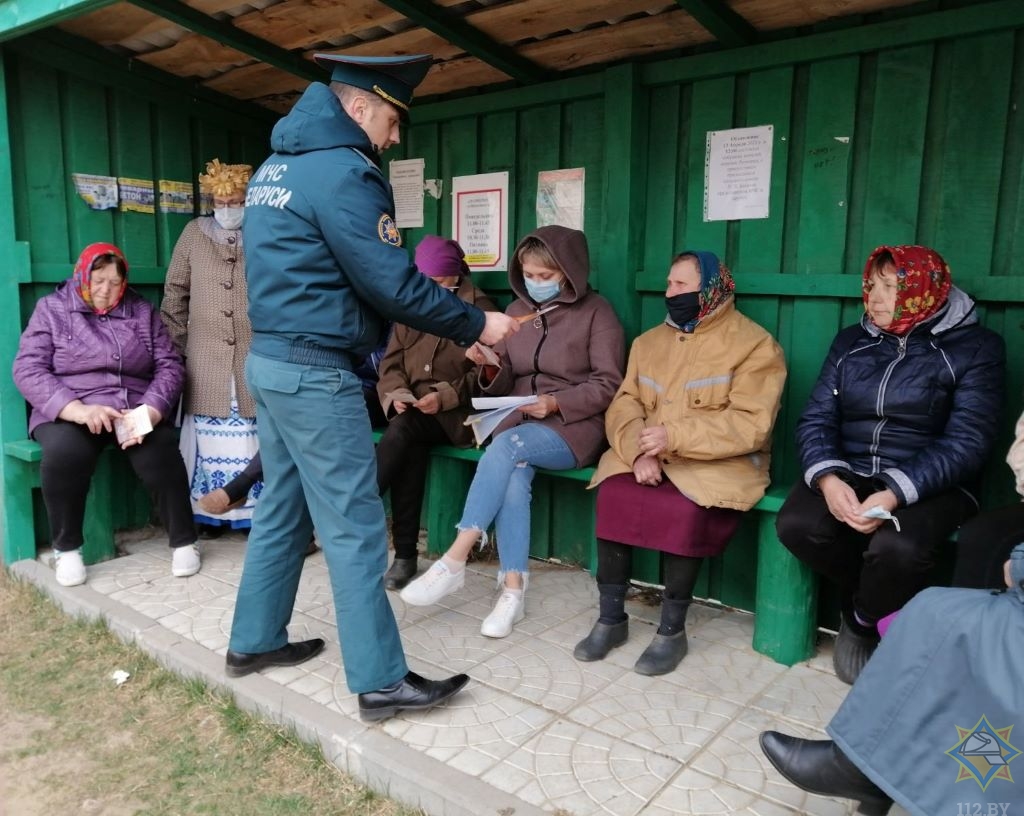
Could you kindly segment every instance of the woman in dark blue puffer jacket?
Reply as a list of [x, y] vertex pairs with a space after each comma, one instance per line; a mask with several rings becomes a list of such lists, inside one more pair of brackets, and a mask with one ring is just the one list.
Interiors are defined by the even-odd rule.
[[858, 325], [846, 328], [836, 336], [796, 431], [804, 481], [795, 485], [778, 516], [777, 531], [783, 544], [814, 570], [840, 585], [843, 618], [833, 660], [838, 677], [851, 684], [878, 644], [877, 622], [902, 606], [928, 584], [937, 551], [960, 524], [978, 510], [972, 487], [995, 441], [1003, 391], [1005, 352], [1002, 337], [979, 325], [973, 299], [952, 285], [948, 266], [935, 251], [917, 246], [881, 246], [872, 253], [865, 266], [863, 291], [866, 313]]

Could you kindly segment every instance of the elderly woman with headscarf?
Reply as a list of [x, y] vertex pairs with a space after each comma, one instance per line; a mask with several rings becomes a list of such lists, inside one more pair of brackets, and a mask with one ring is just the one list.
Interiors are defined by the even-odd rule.
[[[181, 578], [197, 573], [201, 565], [187, 494], [187, 481], [173, 426], [168, 421], [178, 400], [184, 378], [183, 365], [155, 308], [127, 286], [128, 264], [121, 250], [110, 243], [96, 243], [84, 248], [74, 268], [73, 277], [38, 302], [22, 336], [13, 367], [14, 382], [31, 406], [29, 433], [42, 447], [41, 484], [55, 553], [56, 579], [64, 587], [85, 583], [86, 571], [81, 552], [86, 497], [99, 455], [108, 444], [119, 443], [139, 477], [156, 498], [161, 519], [167, 529], [172, 552], [172, 574]], [[125, 414], [144, 405], [152, 432], [116, 435]]]
[[[378, 487], [382, 495], [390, 490], [392, 534], [395, 557], [385, 576], [385, 588], [400, 591], [416, 575], [418, 534], [431, 446], [442, 444], [469, 446], [474, 436], [465, 423], [476, 380], [476, 366], [455, 342], [398, 324], [394, 329], [380, 365], [377, 393], [389, 423], [376, 449]], [[496, 309], [491, 299], [471, 282], [463, 251], [456, 241], [429, 234], [416, 246], [415, 263], [420, 272], [464, 301], [486, 312]]]
[[938, 551], [962, 522], [978, 511], [972, 485], [987, 460], [996, 436], [1003, 391], [1005, 352], [1002, 338], [979, 324], [973, 299], [952, 284], [949, 267], [937, 252], [921, 246], [881, 246], [869, 255], [863, 274], [864, 317], [836, 335], [795, 433], [804, 479], [795, 485], [776, 519], [779, 538], [793, 554], [839, 586], [842, 620], [832, 660], [838, 677], [849, 684], [855, 680], [878, 644], [878, 623], [928, 585]]
[[244, 364], [251, 341], [241, 227], [250, 166], [242, 164], [227, 165], [214, 158], [199, 177], [201, 191], [212, 196], [213, 214], [190, 220], [176, 243], [166, 277], [161, 313], [176, 348], [185, 357], [186, 373], [180, 446], [188, 474], [193, 511], [204, 537], [217, 537], [225, 528], [249, 528], [261, 484], [256, 484], [236, 506], [216, 500], [227, 495], [220, 489], [242, 472], [258, 450], [255, 403], [245, 383]]
[[598, 486], [596, 527], [598, 562], [599, 617], [588, 636], [575, 646], [574, 657], [583, 662], [600, 660], [628, 639], [628, 618], [624, 607], [634, 547], [662, 552], [664, 583], [659, 629], [633, 668], [642, 675], [660, 675], [673, 671], [688, 651], [684, 622], [703, 559], [723, 553], [743, 514], [761, 499], [769, 482], [771, 435], [786, 375], [783, 353], [769, 333], [734, 308], [734, 282], [727, 267], [711, 252], [689, 251], [677, 255], [670, 264], [665, 295], [667, 320], [636, 338], [631, 349], [625, 378], [607, 412], [605, 424], [610, 448], [602, 457], [590, 486]]

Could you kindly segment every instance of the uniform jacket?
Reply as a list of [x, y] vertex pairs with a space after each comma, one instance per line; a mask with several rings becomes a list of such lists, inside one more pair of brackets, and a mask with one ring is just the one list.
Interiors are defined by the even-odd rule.
[[243, 417], [255, 417], [255, 403], [246, 386], [244, 364], [250, 346], [252, 333], [247, 314], [247, 300], [244, 261], [239, 232], [226, 239], [234, 243], [217, 244], [201, 229], [201, 221], [213, 222], [212, 216], [189, 221], [176, 244], [166, 277], [161, 314], [177, 350], [185, 358], [186, 378], [183, 409], [188, 413], [226, 418], [230, 413], [231, 379], [234, 376], [239, 412]]
[[[463, 423], [468, 414], [476, 378], [476, 367], [465, 355], [465, 350], [451, 341], [398, 324], [394, 329], [386, 352], [380, 364], [380, 378], [377, 384], [377, 392], [386, 416], [392, 416], [392, 405], [396, 397], [411, 402], [432, 392], [440, 393], [441, 409], [435, 417], [453, 445], [467, 446], [472, 442], [473, 434]], [[494, 310], [495, 306], [488, 296], [473, 285], [469, 278], [463, 278], [457, 293], [458, 297], [482, 310]]]
[[685, 495], [700, 506], [748, 510], [762, 497], [769, 482], [771, 438], [787, 371], [782, 350], [768, 332], [736, 310], [732, 298], [706, 317], [690, 335], [664, 323], [638, 336], [631, 348], [626, 376], [607, 413], [606, 428], [611, 448], [602, 457], [591, 486], [613, 475], [632, 472], [632, 464], [640, 454], [639, 433], [647, 426], [665, 425], [669, 438], [668, 450], [660, 457], [663, 474]]
[[105, 315], [97, 315], [83, 300], [68, 280], [38, 301], [21, 339], [13, 367], [14, 383], [32, 407], [29, 423], [30, 435], [39, 424], [55, 421], [63, 408], [77, 398], [86, 404], [100, 404], [119, 409], [130, 409], [146, 403], [167, 418], [175, 407], [183, 386], [184, 367], [156, 308], [131, 289], [127, 289], [121, 302]]
[[806, 483], [812, 488], [825, 473], [849, 471], [875, 478], [894, 492], [903, 507], [956, 486], [967, 486], [981, 470], [995, 440], [1003, 392], [1005, 353], [1003, 338], [979, 325], [971, 298], [954, 286], [944, 307], [934, 317], [899, 337], [880, 330], [865, 316], [859, 324], [840, 331], [832, 345], [797, 428], [796, 436]]
[[[530, 233], [543, 241], [566, 274], [568, 284], [559, 296], [543, 305], [559, 304], [558, 308], [523, 325], [520, 331], [494, 348], [503, 362], [497, 376], [481, 389], [490, 395], [508, 395], [553, 394], [558, 402], [559, 411], [540, 420], [525, 420], [515, 411], [495, 429], [495, 435], [526, 421], [544, 423], [561, 435], [574, 454], [577, 467], [589, 466], [595, 462], [606, 444], [604, 433], [604, 413], [622, 379], [625, 352], [623, 329], [610, 304], [589, 288], [589, 258], [586, 243], [581, 233], [558, 226], [547, 226]], [[517, 298], [505, 311], [512, 316], [526, 315], [538, 309], [527, 294], [521, 264], [513, 256], [509, 272], [509, 283]]]
[[479, 337], [485, 322], [484, 314], [419, 274], [401, 244], [401, 236], [394, 222], [393, 194], [367, 136], [344, 111], [336, 96], [322, 83], [313, 82], [293, 108], [272, 130], [271, 144], [275, 151], [253, 175], [248, 188], [243, 226], [250, 319], [254, 331], [253, 352], [273, 357], [268, 348], [286, 339], [346, 352], [360, 361], [383, 341], [387, 319], [438, 335], [448, 336], [467, 347]]

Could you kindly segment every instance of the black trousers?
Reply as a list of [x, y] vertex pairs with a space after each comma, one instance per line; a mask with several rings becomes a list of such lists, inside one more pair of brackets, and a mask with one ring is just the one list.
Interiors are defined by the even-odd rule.
[[953, 578], [953, 586], [971, 588], [992, 589], [1005, 587], [1003, 567], [1013, 548], [1024, 540], [1024, 501], [1012, 505], [983, 513], [966, 523], [961, 529], [958, 536], [956, 565]]
[[[902, 531], [897, 532], [892, 522], [885, 522], [871, 536], [858, 533], [832, 516], [822, 495], [810, 489], [801, 481], [794, 486], [776, 519], [776, 529], [780, 540], [796, 557], [839, 586], [845, 612], [855, 609], [863, 618], [875, 621], [899, 609], [921, 590], [929, 586], [937, 555], [951, 534], [977, 510], [974, 502], [961, 490], [953, 489], [894, 511]], [[879, 489], [877, 483], [862, 477], [854, 477], [854, 491], [861, 501]]]
[[[683, 600], [692, 598], [701, 565], [704, 559], [700, 557], [681, 556], [662, 552], [662, 560], [664, 575], [664, 595], [670, 599]], [[623, 585], [628, 584], [631, 573], [633, 546], [600, 538], [597, 538], [598, 566], [596, 578], [598, 585]]]
[[[33, 435], [42, 448], [41, 475], [42, 492], [47, 511], [54, 549], [61, 551], [77, 549], [83, 545], [82, 531], [87, 494], [100, 453], [109, 444], [117, 444], [113, 433], [92, 434], [85, 425], [58, 420], [37, 426]], [[141, 443], [124, 451], [135, 472], [149, 491], [154, 494], [159, 514], [168, 534], [171, 548], [195, 543], [196, 535], [190, 503], [186, 470], [178, 448], [177, 436], [172, 428], [160, 423]]]
[[434, 416], [425, 414], [410, 406], [402, 413], [392, 417], [376, 448], [378, 488], [381, 495], [390, 490], [391, 498], [392, 537], [397, 558], [416, 558], [422, 508], [431, 446], [448, 443], [448, 437]]

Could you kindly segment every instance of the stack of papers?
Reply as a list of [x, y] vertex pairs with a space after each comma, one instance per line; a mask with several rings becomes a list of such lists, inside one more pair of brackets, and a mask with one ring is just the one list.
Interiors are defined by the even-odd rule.
[[153, 430], [149, 415], [147, 406], [143, 404], [114, 420], [113, 424], [118, 444], [122, 444], [130, 439], [143, 436]]
[[472, 403], [473, 408], [481, 410], [468, 416], [464, 423], [472, 428], [477, 445], [482, 445], [504, 419], [512, 413], [524, 406], [536, 403], [539, 398], [535, 395], [523, 396], [493, 397], [473, 398]]

